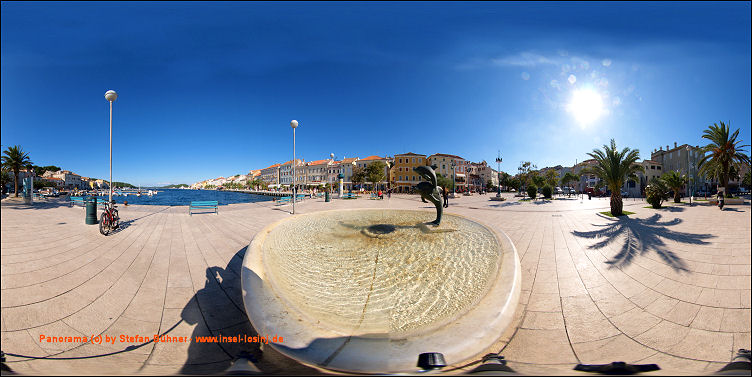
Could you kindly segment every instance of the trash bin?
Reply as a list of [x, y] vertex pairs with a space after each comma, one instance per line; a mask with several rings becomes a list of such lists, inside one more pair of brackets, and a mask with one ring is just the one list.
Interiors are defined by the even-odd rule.
[[88, 225], [93, 225], [98, 223], [97, 216], [97, 197], [88, 196], [86, 200], [86, 218], [85, 223]]
[[331, 201], [330, 192], [326, 191], [325, 194], [325, 202], [329, 202]]

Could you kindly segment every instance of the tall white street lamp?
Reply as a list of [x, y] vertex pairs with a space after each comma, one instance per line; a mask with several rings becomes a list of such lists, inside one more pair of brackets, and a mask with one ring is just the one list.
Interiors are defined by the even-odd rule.
[[500, 163], [502, 162], [502, 158], [500, 156], [500, 149], [498, 152], [498, 157], [496, 158], [497, 166], [497, 180], [498, 178], [497, 185], [498, 188], [497, 197], [501, 197], [501, 178]]
[[290, 124], [293, 130], [293, 158], [292, 162], [293, 170], [292, 193], [293, 198], [292, 202], [293, 204], [292, 213], [295, 214], [295, 202], [296, 200], [295, 181], [295, 131], [298, 126], [298, 121], [293, 119], [290, 123]]
[[113, 90], [108, 90], [105, 94], [105, 99], [109, 102], [110, 106], [109, 122], [110, 130], [110, 156], [109, 161], [110, 172], [109, 193], [109, 199], [108, 204], [112, 204], [112, 192], [113, 186], [112, 175], [112, 113], [113, 103], [117, 98], [117, 93]]
[[690, 156], [691, 148], [688, 144], [686, 148], [687, 154], [687, 165], [688, 163], [687, 170], [688, 180], [687, 187], [689, 195], [689, 202], [690, 206], [692, 205], [692, 201], [693, 191], [690, 187], [690, 183], [693, 187], [693, 180], [691, 174]]
[[453, 185], [452, 196], [453, 198], [456, 197], [456, 164], [454, 159], [452, 159], [451, 166], [452, 166], [453, 174]]

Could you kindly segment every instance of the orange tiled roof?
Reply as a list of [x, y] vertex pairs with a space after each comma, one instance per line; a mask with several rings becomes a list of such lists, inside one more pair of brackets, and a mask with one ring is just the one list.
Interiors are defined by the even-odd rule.
[[346, 158], [341, 161], [343, 162], [348, 163], [356, 161], [359, 158]]
[[403, 156], [410, 155], [421, 156], [425, 156], [425, 155], [413, 153], [412, 152], [408, 152], [408, 153], [399, 154], [395, 154], [395, 156]]
[[328, 163], [331, 160], [327, 160], [326, 159], [322, 160], [319, 160], [308, 162], [308, 165], [319, 165]]
[[379, 160], [384, 159], [384, 158], [374, 155], [372, 156], [371, 156], [361, 159], [361, 161]]

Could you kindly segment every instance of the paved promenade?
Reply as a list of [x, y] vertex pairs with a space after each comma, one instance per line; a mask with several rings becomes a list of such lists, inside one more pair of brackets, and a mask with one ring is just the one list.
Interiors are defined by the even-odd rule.
[[[625, 209], [636, 214], [615, 220], [596, 213], [608, 210], [608, 199], [568, 199], [522, 203], [511, 197], [505, 202], [489, 202], [490, 195], [452, 198], [447, 212], [474, 218], [509, 235], [518, 251], [522, 268], [522, 292], [515, 323], [488, 352], [502, 352], [512, 367], [524, 373], [567, 373], [577, 363], [601, 363], [615, 361], [657, 363], [667, 372], [712, 373], [729, 361], [737, 348], [750, 348], [750, 205], [727, 206], [725, 212], [707, 205], [678, 205], [659, 210], [648, 208], [642, 200], [625, 199]], [[84, 210], [56, 200], [31, 207], [4, 199], [1, 214], [2, 347], [12, 368], [23, 373], [144, 373], [155, 374], [222, 372], [239, 351], [257, 352], [257, 344], [176, 342], [167, 343], [121, 336], [165, 334], [174, 337], [255, 334], [244, 313], [240, 287], [240, 268], [246, 247], [259, 230], [274, 221], [290, 216], [290, 205], [276, 206], [270, 202], [221, 206], [218, 213], [187, 215], [187, 207], [119, 206], [124, 228], [108, 238], [100, 235], [96, 226], [84, 225]], [[394, 195], [388, 200], [307, 200], [296, 205], [296, 212], [305, 213], [328, 209], [365, 207], [433, 209], [414, 196]], [[260, 369], [268, 373], [319, 373], [265, 347]], [[105, 336], [101, 344], [86, 342], [47, 342], [48, 337], [78, 337]], [[457, 365], [448, 369], [457, 372], [474, 367]]]

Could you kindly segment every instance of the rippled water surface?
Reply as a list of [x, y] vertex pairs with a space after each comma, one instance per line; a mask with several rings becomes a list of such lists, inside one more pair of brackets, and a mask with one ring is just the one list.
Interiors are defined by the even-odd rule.
[[486, 227], [464, 218], [445, 214], [440, 227], [422, 225], [436, 217], [434, 212], [382, 210], [357, 210], [353, 211], [330, 211], [297, 216], [285, 221], [272, 229], [262, 246], [265, 268], [271, 276], [272, 283], [290, 305], [314, 323], [335, 330], [360, 333], [391, 333], [421, 332], [444, 324], [465, 312], [481, 299], [499, 270], [500, 247], [495, 235]]

